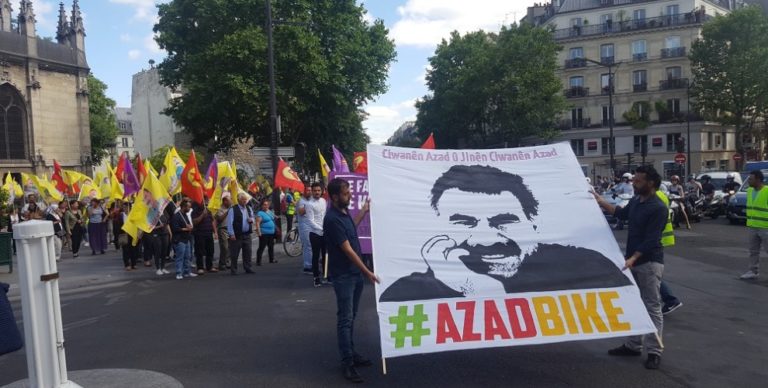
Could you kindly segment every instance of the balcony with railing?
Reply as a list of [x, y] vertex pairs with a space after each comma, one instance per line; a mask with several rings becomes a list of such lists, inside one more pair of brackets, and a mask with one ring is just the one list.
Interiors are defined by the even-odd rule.
[[614, 56], [602, 56], [600, 62], [603, 65], [610, 65], [615, 63], [615, 61]]
[[608, 95], [612, 93], [615, 93], [615, 87], [604, 86], [602, 87], [601, 88], [601, 95]]
[[633, 62], [639, 62], [646, 61], [647, 59], [647, 53], [635, 53], [637, 54], [633, 54]]
[[572, 87], [571, 87], [565, 91], [565, 97], [568, 98], [576, 98], [585, 97], [589, 95], [589, 88], [588, 88], [581, 86], [574, 86]]
[[581, 129], [585, 128], [589, 128], [591, 124], [590, 118], [583, 118], [578, 120], [568, 119], [560, 121], [559, 129], [562, 130]]
[[661, 49], [661, 58], [666, 58], [685, 57], [686, 55], [686, 47], [677, 47], [673, 48], [665, 48]]
[[567, 28], [555, 30], [553, 33], [556, 40], [615, 33], [629, 32], [660, 28], [679, 26], [701, 24], [713, 17], [699, 10], [693, 12], [632, 20], [628, 19], [619, 21], [609, 21], [603, 24], [587, 25], [578, 25]]
[[688, 78], [673, 78], [669, 79], [660, 81], [660, 89], [663, 90], [679, 89], [683, 89], [687, 88], [688, 82]]
[[637, 83], [633, 84], [633, 92], [643, 92], [647, 91], [647, 82], [643, 82], [641, 83]]
[[586, 65], [586, 59], [584, 58], [574, 58], [570, 59], [566, 59], [565, 62], [565, 67], [566, 69], [577, 68], [585, 67]]

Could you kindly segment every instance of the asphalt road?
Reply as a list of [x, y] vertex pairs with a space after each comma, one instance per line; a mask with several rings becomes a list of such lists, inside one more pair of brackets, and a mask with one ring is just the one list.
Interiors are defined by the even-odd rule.
[[[172, 276], [158, 277], [148, 269], [125, 273], [115, 251], [102, 256], [61, 263], [63, 316], [69, 370], [112, 368], [132, 368], [156, 371], [175, 377], [187, 387], [330, 387], [347, 385], [338, 368], [335, 331], [335, 303], [332, 287], [313, 288], [310, 276], [301, 275], [299, 258], [279, 257], [280, 263], [258, 266], [255, 275], [208, 274], [199, 278], [176, 281]], [[382, 375], [380, 363], [360, 370], [369, 386], [426, 386], [609, 387], [765, 387], [768, 381], [768, 276], [746, 283], [735, 278], [747, 268], [747, 235], [744, 226], [730, 226], [723, 219], [695, 224], [693, 231], [677, 231], [678, 245], [668, 250], [665, 279], [686, 305], [666, 318], [664, 336], [666, 348], [660, 371], [649, 371], [643, 368], [643, 358], [617, 359], [606, 355], [606, 350], [621, 343], [619, 339], [441, 353], [387, 359], [388, 375]], [[373, 289], [367, 284], [355, 333], [357, 350], [375, 360], [380, 353]], [[0, 386], [27, 377], [24, 351], [0, 357]], [[0, 275], [0, 281], [13, 282], [13, 276]], [[626, 232], [616, 232], [620, 241]], [[13, 295], [19, 320], [18, 303]]]

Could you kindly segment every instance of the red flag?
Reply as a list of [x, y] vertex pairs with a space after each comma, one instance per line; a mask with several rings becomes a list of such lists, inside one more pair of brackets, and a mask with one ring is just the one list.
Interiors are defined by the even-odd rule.
[[189, 197], [195, 202], [201, 205], [204, 205], [203, 200], [203, 188], [204, 184], [200, 174], [194, 150], [192, 150], [186, 165], [182, 173], [181, 182], [181, 193]]
[[126, 168], [125, 163], [129, 162], [127, 156], [127, 151], [124, 151], [120, 156], [117, 166], [115, 170], [115, 174], [117, 178], [120, 183], [124, 183], [123, 180], [123, 174]]
[[248, 187], [248, 192], [251, 193], [258, 193], [260, 192], [260, 188], [258, 183], [257, 181], [253, 181]]
[[363, 174], [368, 174], [367, 159], [367, 152], [355, 152], [353, 160], [353, 172]]
[[429, 137], [428, 138], [422, 145], [420, 148], [423, 149], [436, 149], [433, 133], [430, 133]]
[[58, 162], [54, 159], [53, 164], [54, 162], [54, 172], [52, 176], [51, 181], [55, 183], [55, 186], [57, 190], [63, 193], [70, 191], [68, 185], [64, 182], [62, 174], [61, 167]]
[[136, 155], [137, 171], [140, 186], [141, 185], [143, 185], [144, 181], [148, 175], [148, 172], [143, 163], [140, 153]]
[[304, 192], [304, 184], [296, 173], [290, 168], [286, 162], [281, 159], [278, 164], [277, 175], [274, 180], [275, 187], [282, 188], [289, 188], [300, 192]]

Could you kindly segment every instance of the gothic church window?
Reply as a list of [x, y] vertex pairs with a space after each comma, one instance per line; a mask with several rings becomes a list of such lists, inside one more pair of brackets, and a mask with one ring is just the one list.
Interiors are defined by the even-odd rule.
[[26, 121], [25, 114], [25, 105], [23, 99], [15, 89], [8, 84], [0, 85], [0, 160], [15, 159], [26, 159], [26, 151], [25, 142], [26, 134], [25, 125]]

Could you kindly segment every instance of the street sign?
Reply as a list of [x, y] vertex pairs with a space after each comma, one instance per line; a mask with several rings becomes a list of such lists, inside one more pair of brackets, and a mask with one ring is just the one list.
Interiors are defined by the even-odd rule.
[[[271, 151], [269, 147], [257, 147], [250, 150], [251, 154], [256, 157], [266, 158], [271, 156]], [[278, 156], [284, 158], [291, 158], [295, 157], [295, 149], [292, 147], [278, 147]]]
[[686, 161], [686, 155], [682, 153], [679, 153], [675, 155], [674, 161], [678, 164], [684, 164]]
[[733, 158], [734, 161], [739, 162], [741, 161], [743, 157], [742, 156], [740, 153], [735, 153], [732, 158]]

